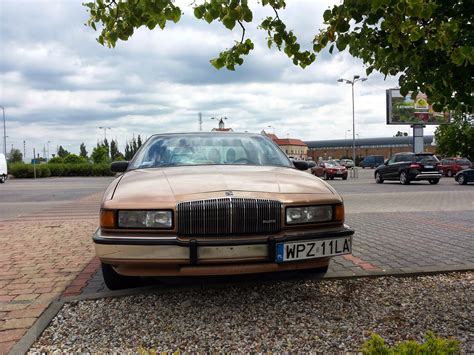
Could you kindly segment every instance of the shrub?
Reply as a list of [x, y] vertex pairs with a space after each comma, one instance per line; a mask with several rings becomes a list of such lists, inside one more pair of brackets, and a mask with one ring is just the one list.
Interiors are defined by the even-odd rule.
[[403, 342], [393, 347], [387, 346], [384, 341], [379, 335], [375, 334], [362, 346], [362, 355], [396, 355], [414, 354], [425, 355], [438, 354], [449, 355], [460, 354], [460, 346], [458, 341], [454, 339], [444, 339], [436, 336], [433, 332], [429, 331], [425, 336], [425, 341], [421, 344], [413, 340]]
[[[63, 176], [64, 169], [63, 164], [59, 163], [48, 163], [48, 166], [50, 170], [51, 174], [51, 176]], [[52, 158], [55, 159], [57, 158]]]
[[[102, 164], [91, 164], [87, 163], [75, 164], [56, 164], [53, 163], [49, 164], [36, 164], [36, 178], [55, 176], [113, 176], [114, 174], [110, 169], [110, 165], [106, 163]], [[15, 163], [9, 166], [9, 173], [18, 178], [34, 178], [34, 169], [32, 164]]]
[[87, 160], [80, 156], [73, 154], [69, 154], [63, 159], [63, 163], [66, 164], [82, 164], [87, 163]]
[[60, 157], [54, 157], [50, 159], [49, 158], [48, 164], [59, 164], [63, 163], [63, 159]]

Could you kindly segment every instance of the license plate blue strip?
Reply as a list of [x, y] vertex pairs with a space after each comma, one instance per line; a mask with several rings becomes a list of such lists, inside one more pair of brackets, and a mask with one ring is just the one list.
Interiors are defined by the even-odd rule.
[[280, 243], [276, 244], [276, 262], [283, 262], [284, 260], [284, 243]]

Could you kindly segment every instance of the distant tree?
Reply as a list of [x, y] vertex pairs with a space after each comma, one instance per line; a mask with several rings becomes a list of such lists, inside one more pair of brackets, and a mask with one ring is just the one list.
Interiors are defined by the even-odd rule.
[[137, 142], [135, 136], [133, 136], [131, 145], [132, 149], [133, 155], [137, 152], [138, 148]]
[[9, 155], [8, 153], [8, 163], [12, 164], [13, 163], [23, 162], [23, 156], [20, 150], [18, 149], [12, 148], [10, 151]]
[[84, 157], [76, 155], [77, 154], [68, 154], [63, 160], [64, 163], [69, 164], [77, 164], [86, 163], [87, 161]]
[[142, 145], [142, 140], [140, 134], [139, 134], [137, 138], [137, 148], [139, 149]]
[[436, 149], [439, 154], [443, 156], [460, 156], [469, 158], [470, 160], [474, 160], [474, 116], [466, 114], [455, 114], [450, 124], [441, 125], [436, 129], [435, 133]]
[[54, 157], [48, 160], [49, 165], [50, 164], [59, 164], [63, 163], [63, 158], [59, 157]]
[[123, 155], [119, 152], [118, 148], [118, 144], [116, 140], [112, 140], [110, 144], [110, 155], [112, 160], [117, 160], [117, 158], [119, 155]]
[[71, 153], [69, 153], [69, 152], [62, 147], [62, 145], [60, 145], [58, 149], [57, 153], [60, 158], [64, 158]]
[[126, 142], [125, 151], [125, 160], [129, 161], [130, 160], [133, 158], [133, 155], [131, 147], [128, 141]]
[[96, 164], [105, 163], [109, 161], [110, 160], [109, 155], [108, 149], [104, 146], [102, 145], [98, 145], [97, 147], [92, 150], [91, 157], [92, 161]]
[[80, 148], [80, 156], [86, 159], [88, 158], [88, 153], [86, 149], [86, 147], [84, 143], [81, 143]]
[[126, 160], [123, 154], [119, 152], [115, 157], [114, 160], [117, 161], [122, 161]]
[[406, 132], [397, 131], [397, 133], [393, 136], [395, 137], [399, 137], [408, 136], [408, 133]]

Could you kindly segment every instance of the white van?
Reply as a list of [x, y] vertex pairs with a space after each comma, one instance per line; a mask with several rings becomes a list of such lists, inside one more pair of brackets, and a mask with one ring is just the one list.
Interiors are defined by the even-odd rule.
[[0, 154], [0, 183], [4, 183], [6, 181], [7, 177], [7, 164], [6, 159], [4, 154]]

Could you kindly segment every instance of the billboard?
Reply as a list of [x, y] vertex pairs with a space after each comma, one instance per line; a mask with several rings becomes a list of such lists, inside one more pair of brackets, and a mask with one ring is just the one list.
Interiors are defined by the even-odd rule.
[[415, 99], [411, 99], [411, 91], [406, 96], [402, 96], [399, 89], [389, 89], [386, 91], [387, 107], [387, 125], [436, 125], [449, 123], [449, 112], [439, 113], [434, 111], [428, 102], [426, 94], [418, 93]]

